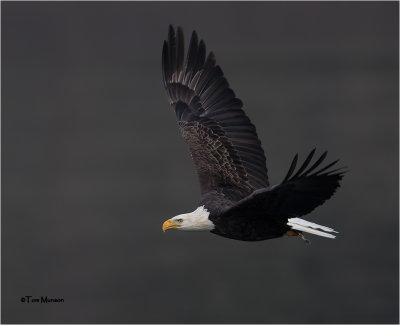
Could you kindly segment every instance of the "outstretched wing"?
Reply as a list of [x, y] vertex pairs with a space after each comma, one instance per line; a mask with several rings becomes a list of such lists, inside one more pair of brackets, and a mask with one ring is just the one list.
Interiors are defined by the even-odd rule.
[[183, 136], [189, 146], [199, 178], [202, 194], [221, 188], [235, 188], [242, 199], [257, 189], [264, 188], [269, 185], [268, 180], [265, 155], [263, 151], [254, 126], [242, 109], [242, 102], [236, 98], [234, 92], [230, 89], [221, 69], [215, 63], [215, 55], [211, 52], [206, 59], [205, 45], [203, 41], [198, 42], [197, 34], [193, 31], [186, 60], [184, 62], [184, 38], [182, 30], [179, 26], [175, 35], [174, 29], [170, 25], [168, 39], [164, 43], [162, 57], [163, 74], [164, 84], [171, 104], [175, 110], [177, 119]]
[[240, 201], [227, 212], [227, 215], [235, 213], [245, 212], [250, 215], [252, 210], [257, 211], [263, 211], [267, 216], [278, 219], [302, 216], [309, 213], [322, 204], [332, 196], [340, 185], [344, 172], [342, 168], [331, 170], [329, 169], [339, 161], [337, 160], [321, 168], [321, 164], [327, 156], [327, 152], [323, 153], [315, 163], [309, 166], [315, 152], [315, 148], [308, 156], [297, 172], [293, 175], [297, 165], [298, 155], [295, 156], [290, 167], [286, 177], [281, 184], [265, 189], [258, 190], [248, 197]]

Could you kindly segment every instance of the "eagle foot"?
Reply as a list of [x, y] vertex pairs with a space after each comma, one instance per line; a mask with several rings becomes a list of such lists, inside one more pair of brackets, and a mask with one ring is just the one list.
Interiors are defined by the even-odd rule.
[[305, 237], [303, 234], [303, 233], [300, 232], [298, 233], [301, 238], [306, 242], [304, 243], [311, 244], [311, 242], [307, 239]]

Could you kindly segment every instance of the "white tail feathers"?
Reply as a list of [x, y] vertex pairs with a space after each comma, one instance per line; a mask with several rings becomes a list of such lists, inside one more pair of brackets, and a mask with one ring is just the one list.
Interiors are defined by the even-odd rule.
[[320, 225], [298, 218], [289, 218], [288, 221], [287, 225], [289, 225], [292, 229], [317, 235], [329, 238], [333, 238], [332, 239], [336, 237], [335, 235], [329, 234], [332, 232], [337, 233], [339, 233], [331, 228]]

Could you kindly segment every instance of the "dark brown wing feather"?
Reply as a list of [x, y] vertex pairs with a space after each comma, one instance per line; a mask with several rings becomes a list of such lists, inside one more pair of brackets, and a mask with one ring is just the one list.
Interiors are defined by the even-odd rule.
[[226, 214], [219, 217], [223, 218], [230, 217], [234, 214], [246, 213], [248, 216], [253, 209], [259, 213], [262, 211], [261, 217], [265, 216], [286, 222], [289, 217], [298, 217], [310, 213], [317, 207], [321, 205], [332, 196], [340, 185], [340, 181], [346, 171], [341, 168], [330, 170], [331, 167], [339, 161], [337, 160], [321, 168], [321, 164], [327, 156], [327, 152], [323, 153], [319, 159], [310, 167], [309, 164], [315, 152], [315, 148], [306, 159], [295, 175], [292, 176], [297, 164], [298, 156], [296, 155], [289, 170], [287, 175], [281, 184], [265, 189], [261, 189], [240, 201], [224, 213]]
[[189, 145], [192, 156], [196, 166], [203, 195], [222, 186], [225, 187], [234, 187], [239, 194], [236, 199], [242, 198], [248, 195], [252, 191], [250, 187], [243, 179], [246, 179], [246, 172], [243, 167], [237, 154], [219, 126], [212, 120], [206, 117], [199, 117], [192, 114], [189, 107], [184, 102], [177, 102], [177, 116], [182, 135]]
[[269, 186], [267, 172], [265, 155], [263, 151], [254, 126], [242, 109], [242, 102], [237, 98], [224, 77], [221, 68], [215, 65], [215, 57], [212, 52], [206, 57], [206, 51], [204, 41], [198, 41], [197, 33], [193, 32], [190, 42], [186, 61], [184, 63], [184, 41], [182, 29], [178, 27], [177, 32], [170, 25], [168, 39], [164, 44], [162, 58], [164, 84], [171, 104], [175, 109], [179, 125], [183, 136], [188, 143], [199, 176], [202, 194], [223, 187], [236, 187], [242, 198], [250, 194], [255, 190]]

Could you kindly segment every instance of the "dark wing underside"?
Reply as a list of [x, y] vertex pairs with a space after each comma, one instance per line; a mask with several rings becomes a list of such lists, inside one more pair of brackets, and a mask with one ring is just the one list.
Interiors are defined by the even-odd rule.
[[174, 29], [170, 25], [168, 39], [164, 44], [162, 58], [164, 84], [171, 104], [174, 107], [182, 135], [188, 144], [199, 177], [202, 195], [223, 188], [234, 188], [238, 199], [244, 198], [255, 190], [267, 187], [268, 183], [266, 160], [254, 126], [242, 109], [242, 103], [230, 88], [219, 66], [216, 66], [214, 54], [210, 53], [206, 59], [206, 49], [203, 41], [198, 42], [197, 34], [193, 31], [186, 60], [184, 62], [184, 39], [182, 29], [178, 27], [176, 35]]
[[258, 190], [248, 197], [239, 202], [225, 213], [225, 216], [230, 217], [234, 215], [257, 213], [261, 216], [264, 215], [277, 220], [281, 220], [286, 222], [286, 218], [302, 216], [311, 212], [317, 207], [321, 205], [332, 196], [340, 185], [340, 181], [345, 173], [341, 168], [333, 170], [329, 170], [337, 161], [331, 163], [322, 168], [320, 167], [327, 155], [327, 151], [313, 164], [309, 166], [315, 152], [315, 148], [309, 155], [297, 172], [293, 175], [297, 162], [297, 154], [292, 163], [287, 175], [282, 183], [267, 189]]

